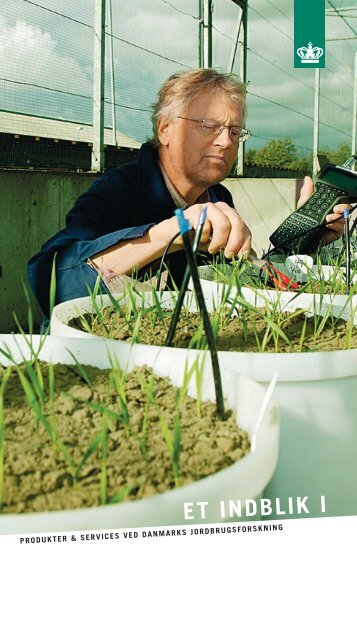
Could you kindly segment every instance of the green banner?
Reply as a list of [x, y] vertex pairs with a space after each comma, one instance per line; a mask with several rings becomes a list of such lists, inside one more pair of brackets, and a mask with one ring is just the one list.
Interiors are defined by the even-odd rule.
[[325, 0], [294, 0], [294, 68], [307, 68], [309, 69], [325, 67]]

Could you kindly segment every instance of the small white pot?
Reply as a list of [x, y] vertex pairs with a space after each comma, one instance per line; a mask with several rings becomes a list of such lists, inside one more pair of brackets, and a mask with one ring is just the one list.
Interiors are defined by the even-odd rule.
[[[250, 303], [257, 306], [263, 306], [267, 303], [280, 301], [284, 310], [293, 311], [299, 308], [303, 308], [311, 312], [315, 309], [318, 313], [320, 308], [325, 309], [331, 304], [340, 309], [340, 316], [344, 319], [349, 319], [350, 315], [350, 308], [348, 302], [348, 296], [343, 294], [324, 293], [322, 297], [317, 293], [301, 293], [299, 294], [295, 291], [281, 291], [274, 289], [262, 289], [243, 286], [241, 290], [242, 296]], [[218, 303], [227, 290], [227, 284], [218, 282], [213, 279], [213, 268], [208, 267], [198, 268], [203, 276], [201, 279], [201, 286], [206, 299], [212, 298]], [[237, 289], [233, 286], [230, 292], [230, 297], [233, 298], [237, 293]], [[353, 303], [355, 307], [357, 304], [357, 295], [353, 295]], [[274, 264], [283, 272], [283, 264]], [[327, 269], [326, 274], [331, 274]], [[192, 282], [189, 287], [192, 289]]]
[[[158, 526], [184, 524], [188, 527], [195, 523], [223, 521], [220, 512], [220, 501], [233, 501], [259, 498], [272, 476], [277, 463], [279, 439], [279, 418], [271, 396], [272, 388], [268, 393], [253, 381], [225, 368], [222, 372], [223, 389], [226, 405], [236, 411], [237, 423], [249, 433], [253, 451], [239, 461], [227, 468], [192, 484], [145, 499], [85, 509], [26, 514], [6, 514], [0, 516], [0, 534], [115, 528]], [[126, 343], [113, 343], [105, 341], [47, 337], [38, 357], [47, 362], [73, 364], [72, 352], [81, 364], [88, 364], [103, 368], [109, 368], [108, 352], [117, 356], [121, 366], [128, 369], [145, 364], [151, 366], [157, 375], [169, 377], [174, 385], [181, 386], [186, 360], [191, 364], [195, 358], [191, 353], [177, 360], [174, 350], [145, 347], [131, 347]], [[29, 348], [21, 336], [0, 335], [0, 346], [3, 350], [8, 347], [17, 361], [22, 360], [22, 353], [29, 358]], [[202, 392], [205, 400], [214, 400], [214, 385], [210, 362], [206, 357]], [[195, 519], [184, 521], [184, 503], [193, 503]], [[202, 520], [196, 502], [207, 501], [206, 519]], [[193, 377], [188, 390], [191, 397], [196, 395], [195, 382]], [[40, 337], [33, 336], [31, 345], [37, 350]], [[0, 363], [8, 365], [8, 359], [0, 354]], [[261, 517], [259, 512], [254, 519]]]

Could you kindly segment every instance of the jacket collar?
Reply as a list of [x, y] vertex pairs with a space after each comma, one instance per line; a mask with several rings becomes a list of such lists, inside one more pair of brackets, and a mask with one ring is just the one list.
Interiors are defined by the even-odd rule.
[[156, 149], [150, 143], [145, 143], [140, 147], [138, 158], [138, 188], [140, 205], [145, 212], [152, 214], [155, 221], [155, 213], [161, 218], [173, 216], [175, 208], [175, 204], [167, 188], [163, 177], [158, 165]]
[[[167, 187], [159, 166], [157, 151], [150, 143], [144, 143], [139, 150], [138, 161], [138, 188], [140, 205], [145, 212], [152, 215], [154, 222], [156, 214], [161, 219], [171, 217], [174, 213], [176, 206], [174, 201]], [[216, 203], [218, 199], [215, 192], [215, 186], [211, 186], [208, 190], [209, 200]]]

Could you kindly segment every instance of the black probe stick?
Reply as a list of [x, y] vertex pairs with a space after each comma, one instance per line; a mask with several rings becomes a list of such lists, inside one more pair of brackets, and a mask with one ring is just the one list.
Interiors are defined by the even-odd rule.
[[350, 292], [350, 261], [351, 257], [350, 248], [350, 240], [349, 217], [349, 211], [346, 207], [344, 210], [344, 232], [345, 238], [346, 260], [346, 293], [349, 294]]
[[[169, 347], [171, 346], [181, 310], [187, 289], [190, 276], [190, 269], [188, 265], [185, 271], [177, 301], [170, 324], [167, 336], [165, 342], [165, 346]], [[207, 207], [204, 207], [201, 212], [199, 218], [198, 223], [193, 242], [193, 253], [196, 253], [200, 242], [207, 212]]]
[[188, 232], [192, 227], [186, 219], [182, 210], [178, 208], [175, 213], [178, 220], [179, 226], [185, 249], [189, 268], [193, 282], [200, 311], [203, 321], [208, 344], [210, 350], [215, 389], [216, 398], [217, 414], [221, 419], [225, 419], [225, 414], [223, 394], [221, 380], [217, 351], [214, 337], [201, 286], [195, 257]]

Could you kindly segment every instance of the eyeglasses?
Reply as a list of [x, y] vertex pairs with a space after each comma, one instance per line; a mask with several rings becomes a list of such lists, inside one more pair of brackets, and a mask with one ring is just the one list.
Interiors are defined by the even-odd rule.
[[251, 132], [249, 130], [242, 128], [238, 126], [234, 126], [224, 125], [210, 119], [205, 120], [201, 120], [193, 119], [181, 116], [175, 116], [178, 118], [189, 121], [195, 122], [200, 124], [201, 131], [205, 134], [215, 136], [221, 134], [225, 128], [229, 129], [229, 135], [232, 142], [236, 143], [241, 142], [245, 142], [251, 136]]

